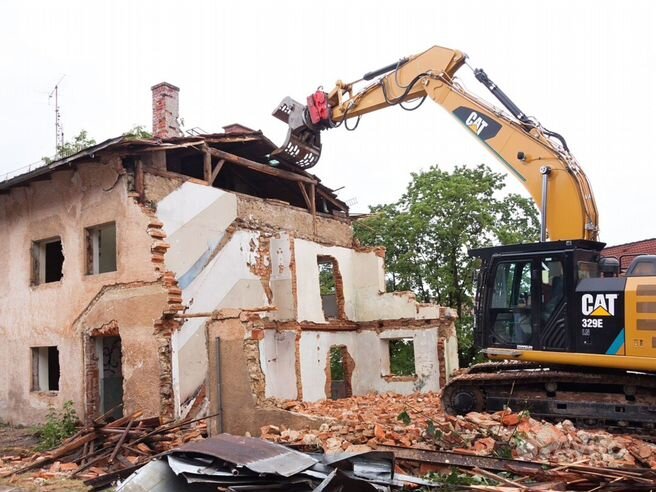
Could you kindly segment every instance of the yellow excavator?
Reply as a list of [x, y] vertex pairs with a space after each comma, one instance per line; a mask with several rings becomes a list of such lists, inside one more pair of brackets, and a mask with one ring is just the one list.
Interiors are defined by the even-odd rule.
[[508, 171], [524, 185], [541, 211], [541, 242], [470, 250], [470, 255], [480, 258], [475, 319], [475, 343], [492, 362], [475, 365], [451, 380], [442, 393], [443, 408], [450, 414], [462, 414], [471, 411], [496, 411], [507, 407], [530, 411], [532, 415], [553, 420], [571, 419], [583, 426], [603, 426], [609, 429], [646, 435], [656, 434], [656, 256], [637, 256], [622, 275], [618, 259], [602, 257], [603, 243], [598, 241], [598, 212], [588, 179], [570, 151], [565, 139], [522, 112], [482, 69], [472, 69], [476, 79], [494, 95], [504, 108], [496, 107], [468, 92], [455, 76], [459, 69], [469, 66], [464, 52], [436, 46], [369, 73], [353, 83], [338, 82], [330, 92], [316, 91], [302, 104], [287, 96], [272, 114], [290, 125], [285, 143], [271, 155], [306, 169], [318, 163], [321, 152], [320, 131], [340, 126], [373, 111], [396, 105], [421, 104], [427, 97], [447, 110], [498, 158]]

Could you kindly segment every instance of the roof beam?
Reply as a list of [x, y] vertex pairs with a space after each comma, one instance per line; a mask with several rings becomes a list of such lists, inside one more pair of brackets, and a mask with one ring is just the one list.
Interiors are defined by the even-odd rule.
[[229, 162], [256, 171], [292, 181], [309, 183], [317, 185], [317, 180], [295, 173], [256, 162], [233, 154], [210, 147], [209, 152], [214, 156], [220, 159], [224, 159]]
[[318, 194], [338, 208], [340, 210], [344, 212], [348, 212], [348, 210], [343, 203], [329, 195], [329, 194], [318, 188], [317, 191]]

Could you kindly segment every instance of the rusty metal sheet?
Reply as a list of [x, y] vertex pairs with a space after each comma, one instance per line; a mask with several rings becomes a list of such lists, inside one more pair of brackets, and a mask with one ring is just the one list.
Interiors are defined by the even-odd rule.
[[229, 435], [224, 433], [217, 436], [198, 441], [188, 443], [172, 451], [173, 454], [184, 453], [191, 453], [214, 457], [233, 464], [239, 467], [245, 467], [256, 473], [268, 473], [288, 477], [312, 467], [318, 461], [307, 455], [280, 445], [256, 438]]

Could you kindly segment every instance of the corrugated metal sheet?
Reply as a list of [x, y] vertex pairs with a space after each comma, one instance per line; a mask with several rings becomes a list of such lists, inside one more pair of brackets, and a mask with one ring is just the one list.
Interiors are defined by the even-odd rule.
[[195, 442], [190, 442], [175, 450], [173, 454], [186, 453], [200, 454], [214, 457], [233, 464], [239, 467], [245, 467], [254, 472], [280, 475], [286, 477], [299, 473], [313, 466], [317, 461], [309, 456], [277, 444], [254, 438], [223, 434]]

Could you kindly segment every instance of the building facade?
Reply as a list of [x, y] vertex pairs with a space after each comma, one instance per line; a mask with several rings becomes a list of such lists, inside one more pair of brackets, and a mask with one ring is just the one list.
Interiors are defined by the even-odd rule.
[[[70, 399], [85, 420], [110, 411], [117, 415], [141, 410], [147, 416], [213, 415], [213, 429], [241, 433], [271, 422], [291, 422], [299, 417], [266, 405], [269, 398], [315, 400], [382, 391], [438, 391], [458, 364], [453, 312], [447, 308], [417, 303], [412, 293], [385, 293], [384, 250], [359, 247], [354, 242], [347, 206], [314, 175], [269, 157], [275, 146], [260, 133], [234, 124], [221, 133], [181, 137], [177, 123], [177, 88], [167, 83], [153, 87], [153, 139], [116, 138], [0, 183], [0, 243], [7, 254], [0, 256], [0, 337], [0, 419], [15, 423], [41, 422], [50, 405], [60, 407]], [[403, 351], [414, 367], [400, 369], [394, 358]]]

